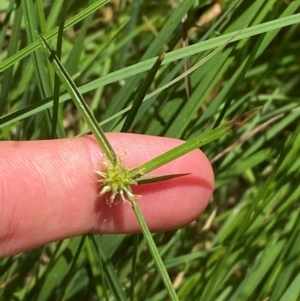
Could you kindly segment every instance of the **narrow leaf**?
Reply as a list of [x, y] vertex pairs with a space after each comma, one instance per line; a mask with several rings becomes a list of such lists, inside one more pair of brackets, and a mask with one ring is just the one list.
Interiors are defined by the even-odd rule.
[[67, 72], [56, 55], [52, 50], [50, 46], [46, 40], [39, 34], [38, 35], [41, 42], [49, 54], [49, 59], [52, 63], [56, 72], [67, 90], [72, 98], [76, 106], [77, 107], [92, 133], [93, 133], [101, 148], [109, 160], [116, 163], [116, 155], [113, 149], [102, 130], [79, 91], [72, 79]]
[[[136, 181], [139, 185], [152, 183], [169, 180], [172, 179], [185, 176], [190, 175], [190, 173], [182, 173], [180, 174], [173, 174], [158, 176], [147, 176], [139, 178]], [[138, 174], [137, 178], [139, 176]]]
[[220, 126], [215, 129], [206, 132], [178, 146], [155, 158], [145, 163], [138, 168], [131, 171], [131, 174], [133, 178], [140, 174], [141, 169], [144, 174], [145, 174], [188, 153], [202, 146], [223, 136], [226, 134], [239, 128], [244, 124], [252, 117], [256, 114], [260, 108], [255, 109], [251, 110], [221, 126]]
[[160, 256], [157, 248], [153, 238], [148, 227], [141, 211], [137, 203], [133, 197], [130, 201], [131, 205], [140, 225], [143, 234], [147, 242], [150, 251], [153, 257], [155, 263], [161, 276], [169, 295], [171, 300], [175, 301], [179, 300], [173, 286], [165, 266]]
[[164, 53], [161, 53], [158, 57], [156, 61], [147, 75], [141, 86], [138, 91], [131, 108], [127, 116], [124, 124], [122, 128], [122, 132], [124, 132], [128, 131], [131, 127], [138, 111], [143, 102], [143, 100], [155, 76], [159, 69], [164, 58]]

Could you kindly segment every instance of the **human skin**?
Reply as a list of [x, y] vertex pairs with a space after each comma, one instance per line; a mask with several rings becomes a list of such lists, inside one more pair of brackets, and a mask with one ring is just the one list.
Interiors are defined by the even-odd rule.
[[[107, 196], [98, 194], [102, 190], [96, 180], [100, 178], [94, 171], [103, 170], [105, 157], [92, 135], [78, 138], [36, 141], [18, 141], [0, 142], [0, 257], [10, 256], [36, 247], [51, 242], [89, 233], [132, 233], [139, 232], [140, 228], [132, 209], [129, 203], [120, 201], [110, 207], [106, 202]], [[186, 176], [156, 183], [133, 186], [133, 193], [140, 196], [137, 201], [151, 231], [156, 232], [174, 229], [193, 221], [206, 207], [212, 194], [214, 183], [213, 171], [208, 160], [200, 150], [195, 150], [151, 172], [151, 175], [190, 173]], [[107, 137], [115, 150], [123, 159], [125, 166], [133, 168], [149, 160], [182, 143], [181, 140], [151, 136], [131, 134], [109, 133]]]

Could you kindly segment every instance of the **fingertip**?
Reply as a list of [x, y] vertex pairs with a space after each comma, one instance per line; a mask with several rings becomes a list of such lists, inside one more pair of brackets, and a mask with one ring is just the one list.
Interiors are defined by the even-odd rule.
[[[189, 223], [198, 217], [205, 209], [212, 195], [214, 184], [214, 176], [211, 164], [207, 158], [201, 150], [197, 149], [153, 171], [149, 175], [160, 175], [186, 173], [190, 175], [156, 183], [136, 186], [133, 186], [133, 193], [143, 196], [137, 200], [149, 227], [153, 231], [163, 231], [173, 229]], [[177, 146], [184, 142], [177, 139], [166, 138], [151, 136], [132, 134], [116, 134], [112, 133], [107, 135], [117, 153], [122, 154], [126, 153], [124, 160], [126, 167], [130, 168], [134, 168]], [[95, 231], [101, 232], [102, 231], [112, 233], [137, 232], [140, 228], [132, 209], [128, 204], [118, 204], [110, 208], [100, 200], [98, 203], [96, 211], [98, 217]]]
[[[99, 196], [101, 188], [97, 181], [95, 170], [103, 168], [104, 156], [94, 138], [90, 136], [78, 138], [45, 141], [13, 142], [3, 142], [0, 151], [0, 168], [3, 178], [1, 190], [5, 191], [1, 203], [4, 209], [1, 213], [0, 226], [0, 256], [11, 255], [50, 242], [91, 232], [104, 233], [131, 233], [140, 231], [140, 227], [132, 209], [128, 202], [120, 202], [110, 207], [106, 201], [106, 196]], [[152, 171], [150, 175], [158, 175], [188, 173], [190, 175], [160, 182], [133, 187], [133, 192], [141, 196], [137, 200], [149, 227], [153, 231], [164, 231], [176, 228], [191, 222], [204, 210], [208, 203], [213, 190], [214, 180], [212, 168], [206, 156], [199, 150], [195, 150]], [[122, 156], [125, 166], [129, 168], [134, 168], [158, 156], [182, 143], [180, 140], [153, 136], [129, 134], [111, 133], [107, 137], [118, 154]], [[18, 179], [18, 186], [9, 185]]]

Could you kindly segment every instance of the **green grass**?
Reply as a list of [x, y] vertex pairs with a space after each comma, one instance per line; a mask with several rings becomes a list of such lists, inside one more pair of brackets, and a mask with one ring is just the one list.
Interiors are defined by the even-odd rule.
[[[299, 81], [299, 41], [300, 1], [221, 1], [223, 13], [189, 35], [189, 47], [179, 45], [183, 32], [182, 18], [188, 13], [187, 28], [193, 28], [200, 8], [210, 1], [191, 1], [185, 0], [171, 8], [168, 1], [89, 1], [88, 5], [80, 1], [70, 1], [67, 9], [61, 52], [56, 53], [105, 131], [119, 131], [130, 128], [132, 132], [179, 138], [193, 141], [199, 137], [211, 137], [211, 130], [257, 107], [261, 107], [257, 114], [243, 127], [209, 142], [202, 148], [213, 164], [216, 180], [216, 187], [212, 201], [206, 211], [193, 223], [170, 233], [155, 234], [153, 238], [175, 287], [179, 300], [283, 300], [300, 300], [299, 256], [300, 252], [299, 172], [300, 168]], [[134, 282], [134, 300], [168, 300], [167, 291], [157, 274], [157, 270], [144, 238], [121, 235], [96, 235], [75, 238], [52, 244], [0, 261], [0, 300], [129, 300]], [[71, 137], [92, 130], [82, 119], [64, 86], [58, 86], [51, 64], [41, 47], [36, 30], [46, 37], [52, 48], [59, 50], [59, 24], [64, 12], [61, 1], [44, 2], [26, 0], [19, 2], [1, 0], [0, 5], [3, 25], [0, 29], [0, 72], [1, 80], [0, 103], [0, 139], [5, 140], [26, 140]], [[149, 72], [163, 49], [168, 49], [159, 71], [150, 76]], [[137, 109], [127, 122], [125, 112], [135, 99]], [[192, 67], [201, 62], [195, 71], [184, 73], [184, 66]], [[136, 257], [135, 284], [131, 272], [135, 253]], [[211, 58], [207, 56], [220, 46]]]

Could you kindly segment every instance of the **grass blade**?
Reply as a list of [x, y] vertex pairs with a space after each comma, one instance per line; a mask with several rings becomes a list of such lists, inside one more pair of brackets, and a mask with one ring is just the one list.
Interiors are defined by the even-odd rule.
[[257, 108], [245, 113], [241, 116], [236, 118], [221, 126], [215, 129], [206, 132], [170, 150], [148, 162], [143, 164], [137, 169], [133, 169], [131, 172], [132, 177], [140, 176], [140, 169], [146, 174], [151, 171], [189, 152], [221, 137], [230, 132], [235, 130], [241, 126], [246, 122], [258, 112], [259, 108]]
[[164, 264], [160, 256], [157, 248], [149, 229], [144, 218], [140, 209], [134, 198], [133, 197], [130, 201], [131, 205], [140, 225], [143, 234], [147, 242], [150, 251], [156, 264], [158, 270], [161, 276], [170, 297], [172, 301], [174, 301], [179, 300], [173, 286], [171, 281]]
[[[55, 75], [54, 82], [53, 104], [52, 124], [51, 135], [53, 139], [56, 137], [57, 126], [58, 122], [59, 107], [60, 87], [60, 82], [59, 77], [56, 73]], [[64, 1], [62, 7], [62, 8], [59, 25], [58, 32], [56, 47], [56, 55], [59, 60], [61, 60], [63, 34], [65, 19], [67, 14], [67, 10], [69, 3], [69, 1]]]
[[[20, 60], [24, 58], [40, 47], [40, 45], [39, 41], [35, 41], [20, 51], [8, 58], [3, 62], [1, 63], [0, 68], [0, 73], [2, 72], [13, 65]], [[97, 1], [93, 4], [88, 7], [77, 15], [69, 19], [66, 23], [64, 29], [66, 29], [78, 23], [101, 7], [110, 2], [110, 0], [103, 0], [101, 1]], [[55, 37], [58, 32], [58, 27], [57, 27], [45, 36], [47, 40], [52, 38]]]
[[85, 101], [76, 86], [72, 79], [67, 72], [57, 57], [53, 52], [50, 46], [44, 38], [40, 35], [38, 36], [45, 47], [50, 56], [48, 57], [53, 64], [55, 70], [68, 91], [85, 121], [88, 124], [89, 128], [94, 135], [100, 146], [103, 151], [107, 157], [107, 159], [113, 162], [116, 162], [116, 155], [112, 147], [106, 137], [100, 126], [99, 126], [97, 121], [91, 112]]
[[131, 107], [130, 111], [129, 111], [124, 124], [121, 131], [124, 132], [128, 131], [133, 123], [136, 115], [141, 105], [149, 87], [152, 83], [156, 74], [158, 71], [164, 58], [164, 53], [163, 53], [158, 56], [158, 57], [155, 63], [147, 75], [141, 86], [138, 91], [134, 101]]
[[158, 176], [144, 176], [137, 179], [136, 181], [139, 185], [153, 183], [161, 181], [164, 181], [172, 179], [189, 175], [191, 173], [183, 173], [181, 174], [174, 174]]

